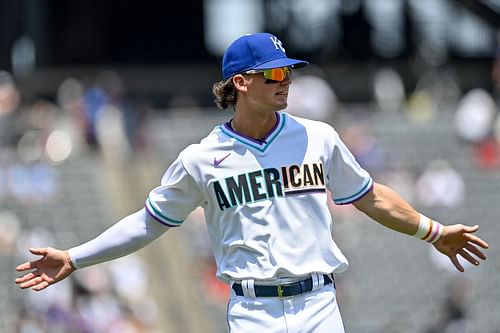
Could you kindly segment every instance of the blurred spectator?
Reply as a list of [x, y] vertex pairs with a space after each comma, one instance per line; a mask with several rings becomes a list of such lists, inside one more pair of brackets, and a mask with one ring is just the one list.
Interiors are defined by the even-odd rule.
[[470, 287], [466, 279], [456, 279], [449, 284], [446, 296], [441, 306], [438, 321], [431, 327], [424, 332], [429, 333], [472, 333], [477, 332], [476, 327], [467, 315], [467, 304], [469, 303], [470, 293]]
[[493, 137], [498, 144], [500, 144], [500, 115], [498, 112], [496, 118], [496, 119], [493, 125]]
[[124, 162], [131, 156], [131, 147], [127, 139], [124, 126], [125, 120], [121, 108], [108, 104], [102, 106], [99, 112], [100, 112], [99, 119], [97, 119], [95, 127], [95, 138], [105, 158], [109, 161], [115, 161]]
[[477, 144], [473, 145], [473, 156], [474, 160], [479, 167], [483, 169], [500, 169], [500, 115], [497, 113], [495, 122], [493, 123], [491, 135], [486, 138]]
[[98, 144], [96, 129], [97, 124], [103, 107], [108, 103], [107, 97], [103, 88], [97, 83], [85, 89], [83, 96], [84, 105], [85, 127], [85, 136], [87, 144], [93, 148], [97, 148]]
[[491, 132], [496, 113], [496, 108], [494, 100], [488, 92], [483, 89], [477, 88], [470, 91], [463, 96], [458, 105], [455, 115], [455, 125], [458, 135], [463, 139], [472, 143], [478, 143], [487, 137]]
[[18, 127], [18, 109], [20, 102], [20, 93], [10, 74], [4, 71], [0, 71], [0, 149], [6, 147], [12, 147], [16, 145], [20, 135]]
[[381, 68], [374, 74], [372, 86], [374, 98], [380, 110], [390, 112], [398, 112], [402, 111], [405, 98], [405, 94], [403, 82], [399, 74], [391, 68]]
[[5, 166], [3, 184], [4, 182], [6, 193], [3, 195], [21, 204], [30, 205], [45, 203], [55, 198], [59, 192], [59, 179], [57, 174], [53, 167], [41, 159], [28, 163], [24, 163], [16, 159], [8, 162]]
[[50, 244], [54, 242], [54, 235], [51, 231], [46, 228], [40, 227], [34, 227], [36, 228], [25, 229], [20, 232], [19, 237], [16, 244], [17, 250], [18, 255], [21, 255], [21, 257], [27, 259], [32, 258], [26, 254], [26, 249], [33, 245], [34, 246], [44, 246], [44, 244]]
[[2, 210], [4, 211], [0, 211], [0, 254], [10, 256], [14, 255], [14, 252], [16, 248], [16, 241], [19, 236], [20, 228], [20, 221], [17, 215], [12, 212], [7, 210]]
[[338, 106], [336, 94], [327, 82], [319, 76], [311, 75], [298, 75], [293, 78], [293, 84], [290, 86], [288, 102], [288, 107], [285, 111], [293, 115], [299, 116], [321, 121], [329, 121], [333, 116]]
[[387, 152], [375, 136], [368, 122], [363, 120], [358, 120], [349, 125], [343, 132], [341, 136], [344, 142], [349, 148], [360, 164], [364, 168], [377, 178], [387, 172], [389, 163]]
[[[158, 307], [146, 293], [136, 294], [137, 298], [129, 297], [132, 293], [124, 292], [119, 292], [115, 289], [116, 275], [113, 279], [111, 272], [120, 273], [122, 278], [126, 278], [131, 283], [127, 286], [133, 290], [138, 290], [133, 286], [137, 279], [128, 279], [128, 259], [123, 259], [115, 263], [115, 267], [108, 271], [109, 266], [99, 267], [81, 271], [51, 290], [43, 293], [29, 293], [23, 300], [17, 323], [17, 332], [30, 333], [112, 333], [116, 332], [137, 333], [151, 333], [156, 332]], [[124, 291], [125, 286], [121, 285], [120, 290]], [[121, 297], [128, 293], [125, 298]]]
[[500, 31], [497, 30], [496, 37], [496, 44], [497, 46], [494, 59], [492, 68], [491, 77], [493, 85], [493, 89], [494, 97], [497, 102], [500, 101]]
[[129, 302], [138, 302], [146, 296], [146, 293], [149, 286], [149, 278], [147, 274], [147, 268], [145, 263], [137, 254], [133, 254], [109, 263], [109, 268], [111, 283], [114, 289], [120, 297]]
[[62, 115], [58, 119], [56, 127], [64, 132], [68, 135], [75, 150], [75, 154], [79, 152], [86, 142], [85, 138], [86, 132], [86, 120], [84, 110], [85, 106], [83, 92], [84, 94], [84, 89], [83, 85], [79, 80], [70, 77], [64, 80], [59, 86], [57, 90], [57, 102], [62, 111]]
[[105, 155], [111, 160], [123, 161], [130, 157], [132, 151], [136, 148], [145, 148], [145, 144], [143, 128], [146, 123], [148, 113], [147, 108], [143, 106], [139, 107], [136, 104], [127, 94], [121, 77], [116, 72], [109, 70], [100, 72], [96, 79], [95, 83], [86, 89], [83, 94], [86, 141], [91, 147], [100, 148]]
[[432, 120], [440, 112], [445, 112], [453, 108], [461, 96], [461, 92], [458, 84], [453, 74], [445, 70], [438, 70], [435, 68], [431, 68], [427, 72], [420, 77], [414, 90], [408, 99], [407, 110], [411, 120], [418, 122], [426, 122]]
[[197, 207], [186, 219], [184, 223], [185, 230], [182, 231], [187, 239], [186, 243], [193, 244], [187, 248], [191, 251], [191, 256], [196, 263], [193, 267], [195, 271], [193, 272], [202, 282], [201, 286], [202, 294], [206, 302], [220, 306], [224, 311], [229, 297], [230, 291], [229, 286], [216, 278], [216, 264], [211, 251], [210, 241], [206, 227], [204, 211], [201, 207]]
[[428, 91], [424, 90], [416, 90], [408, 97], [407, 104], [405, 109], [409, 116], [409, 119], [416, 122], [426, 122], [431, 120], [434, 116], [436, 111], [435, 109], [436, 107]]
[[381, 177], [381, 181], [392, 188], [410, 203], [415, 203], [416, 195], [415, 182], [416, 184], [415, 175], [409, 171], [399, 166], [392, 160], [391, 170]]
[[451, 167], [447, 161], [443, 160], [434, 160], [429, 164], [424, 172], [418, 179], [416, 185], [419, 203], [425, 206], [434, 206], [455, 207], [459, 205], [463, 202], [465, 195], [465, 185], [463, 180], [459, 173]]
[[500, 142], [494, 138], [488, 138], [483, 140], [479, 143], [473, 146], [473, 157], [476, 165], [482, 169], [500, 169]]

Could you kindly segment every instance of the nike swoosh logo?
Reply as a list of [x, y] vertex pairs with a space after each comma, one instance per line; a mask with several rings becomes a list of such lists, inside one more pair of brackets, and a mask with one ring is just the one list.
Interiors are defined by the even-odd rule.
[[231, 153], [229, 153], [223, 157], [219, 159], [218, 160], [215, 156], [213, 162], [214, 167], [218, 167]]

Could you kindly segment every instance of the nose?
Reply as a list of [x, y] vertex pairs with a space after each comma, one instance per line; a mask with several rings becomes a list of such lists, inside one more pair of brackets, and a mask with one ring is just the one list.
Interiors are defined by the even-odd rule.
[[290, 85], [292, 81], [291, 71], [285, 74], [285, 76], [284, 80], [279, 83], [282, 85]]

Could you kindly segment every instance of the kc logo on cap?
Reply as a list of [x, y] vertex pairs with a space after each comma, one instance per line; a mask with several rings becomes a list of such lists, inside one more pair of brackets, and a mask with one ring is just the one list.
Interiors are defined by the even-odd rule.
[[277, 50], [278, 48], [281, 49], [284, 53], [285, 51], [285, 50], [283, 46], [282, 47], [282, 42], [275, 36], [271, 36], [270, 38], [271, 40], [274, 44]]
[[227, 49], [223, 58], [222, 69], [224, 81], [234, 75], [242, 73], [251, 70], [257, 70], [291, 66], [293, 68], [299, 68], [308, 65], [307, 61], [288, 58], [285, 52], [285, 49], [281, 41], [274, 35], [267, 33], [257, 33], [244, 35], [235, 40]]

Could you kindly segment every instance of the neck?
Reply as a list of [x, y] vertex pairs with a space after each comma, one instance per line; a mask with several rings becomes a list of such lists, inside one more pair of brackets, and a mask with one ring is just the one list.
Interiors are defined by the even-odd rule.
[[240, 113], [236, 112], [232, 122], [233, 129], [237, 132], [241, 134], [258, 140], [264, 138], [272, 129], [275, 125], [277, 120], [276, 116], [276, 112], [268, 112], [249, 115], [245, 113]]

